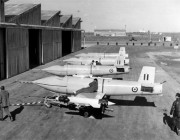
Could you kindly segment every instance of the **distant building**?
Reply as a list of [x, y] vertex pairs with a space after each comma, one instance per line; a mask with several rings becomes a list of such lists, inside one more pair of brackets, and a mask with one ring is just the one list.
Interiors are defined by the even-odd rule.
[[94, 35], [97, 36], [126, 36], [126, 30], [124, 29], [95, 29], [94, 31]]
[[164, 42], [171, 42], [172, 40], [170, 36], [164, 36], [163, 39]]
[[148, 32], [143, 29], [140, 29], [139, 32], [142, 33], [146, 33]]

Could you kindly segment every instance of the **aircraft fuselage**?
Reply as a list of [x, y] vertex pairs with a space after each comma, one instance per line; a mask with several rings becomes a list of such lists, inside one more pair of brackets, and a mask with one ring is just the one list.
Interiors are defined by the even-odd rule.
[[[154, 95], [161, 94], [162, 92], [162, 84], [156, 83], [152, 84], [144, 85], [138, 82], [132, 81], [123, 81], [119, 80], [109, 79], [98, 78], [98, 92], [100, 93], [104, 93], [107, 95], [111, 96], [128, 95]], [[66, 77], [50, 76], [52, 77], [48, 77], [41, 79], [33, 81], [31, 82], [51, 91], [58, 93], [65, 94], [74, 94], [74, 91], [76, 91], [82, 88], [88, 87], [90, 82], [94, 81], [93, 80], [93, 78], [86, 78], [70, 77], [66, 76]]]
[[[83, 53], [75, 55], [78, 57], [93, 57], [96, 58], [94, 57], [99, 58], [112, 58], [110, 57], [115, 58], [120, 54], [118, 53]], [[124, 55], [127, 59], [128, 55], [127, 52], [126, 54], [125, 52]]]
[[42, 70], [52, 74], [65, 76], [68, 75], [96, 75], [94, 76], [99, 75], [115, 74], [128, 73], [129, 71], [129, 66], [123, 66], [119, 67], [111, 66], [95, 65], [96, 66], [92, 65], [66, 65], [62, 66], [58, 65], [54, 65], [56, 66], [53, 66], [43, 69]]
[[[116, 59], [114, 58], [85, 58], [81, 57], [83, 58], [79, 57], [81, 58], [71, 58], [63, 61], [70, 63], [71, 64], [80, 64], [87, 65], [88, 63], [88, 65], [92, 63], [93, 60], [98, 62], [102, 64], [100, 65], [112, 65], [116, 64]], [[128, 65], [129, 63], [129, 59], [125, 59], [124, 62], [125, 65]]]

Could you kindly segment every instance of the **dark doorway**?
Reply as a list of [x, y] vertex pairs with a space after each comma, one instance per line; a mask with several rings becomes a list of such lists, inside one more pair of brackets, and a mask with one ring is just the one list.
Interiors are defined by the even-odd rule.
[[6, 78], [6, 54], [5, 39], [5, 28], [0, 28], [0, 80], [2, 80]]
[[40, 56], [41, 56], [40, 53], [41, 55], [40, 44], [40, 38], [41, 40], [40, 35], [40, 30], [34, 29], [29, 29], [29, 65], [30, 69], [31, 69], [38, 66], [39, 64], [40, 66], [40, 59], [41, 61]]
[[70, 31], [62, 31], [62, 56], [63, 56], [67, 55], [71, 53], [72, 43], [72, 32]]

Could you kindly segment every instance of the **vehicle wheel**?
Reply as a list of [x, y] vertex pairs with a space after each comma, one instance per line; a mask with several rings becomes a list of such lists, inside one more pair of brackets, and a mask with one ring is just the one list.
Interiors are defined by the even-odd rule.
[[180, 136], [180, 128], [179, 130], [176, 126], [176, 129], [175, 129], [178, 136]]
[[102, 104], [101, 109], [100, 111], [101, 115], [105, 113], [105, 105], [103, 105]]
[[52, 106], [50, 103], [44, 102], [44, 104], [47, 108], [51, 108]]
[[84, 111], [83, 115], [86, 119], [87, 118], [90, 116], [90, 113], [87, 111]]

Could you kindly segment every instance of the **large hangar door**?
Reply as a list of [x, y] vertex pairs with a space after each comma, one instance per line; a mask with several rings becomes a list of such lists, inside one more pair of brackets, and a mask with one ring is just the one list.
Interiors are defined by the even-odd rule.
[[72, 43], [72, 31], [62, 31], [62, 56], [64, 56], [71, 53]]
[[36, 67], [41, 64], [41, 43], [40, 45], [41, 37], [40, 30], [36, 29], [29, 29], [29, 65], [30, 69]]
[[5, 61], [6, 63], [6, 58], [5, 43], [5, 29], [4, 28], [0, 28], [0, 80], [1, 80], [6, 78], [6, 64]]

